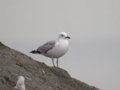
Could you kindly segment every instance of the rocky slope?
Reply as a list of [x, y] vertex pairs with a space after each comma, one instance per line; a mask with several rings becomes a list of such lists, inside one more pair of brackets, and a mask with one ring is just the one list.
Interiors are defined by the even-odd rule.
[[73, 78], [69, 75], [67, 71], [63, 70], [64, 69], [50, 67], [46, 65], [45, 64], [34, 60], [30, 57], [23, 54], [22, 53], [12, 49], [4, 45], [0, 42], [0, 90], [10, 90], [15, 86], [17, 78], [19, 75], [23, 75], [25, 78], [25, 80], [26, 90], [100, 90], [92, 86], [87, 85], [87, 84]]

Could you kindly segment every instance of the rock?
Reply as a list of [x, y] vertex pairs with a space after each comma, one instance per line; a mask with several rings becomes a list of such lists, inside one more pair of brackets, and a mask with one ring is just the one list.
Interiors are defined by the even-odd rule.
[[63, 70], [64, 69], [50, 67], [45, 64], [32, 59], [32, 58], [23, 54], [22, 53], [12, 49], [4, 45], [0, 42], [0, 90], [10, 90], [16, 85], [17, 77], [21, 75], [25, 77], [25, 80], [26, 90], [100, 90], [93, 86], [89, 86], [89, 85], [82, 82], [73, 78], [69, 75], [67, 71]]

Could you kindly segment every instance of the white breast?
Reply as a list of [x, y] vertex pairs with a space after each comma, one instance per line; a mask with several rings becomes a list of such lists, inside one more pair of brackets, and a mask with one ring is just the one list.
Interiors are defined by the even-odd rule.
[[62, 40], [64, 39], [57, 41], [56, 42], [54, 49], [53, 47], [50, 51], [49, 50], [45, 56], [52, 57], [50, 58], [54, 57], [52, 58], [58, 58], [64, 55], [68, 50], [69, 43], [68, 40]]

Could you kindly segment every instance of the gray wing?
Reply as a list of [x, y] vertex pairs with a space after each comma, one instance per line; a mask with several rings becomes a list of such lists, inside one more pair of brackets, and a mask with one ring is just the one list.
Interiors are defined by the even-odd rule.
[[51, 49], [54, 47], [56, 42], [54, 41], [50, 41], [46, 43], [41, 46], [36, 50], [41, 53], [46, 53]]

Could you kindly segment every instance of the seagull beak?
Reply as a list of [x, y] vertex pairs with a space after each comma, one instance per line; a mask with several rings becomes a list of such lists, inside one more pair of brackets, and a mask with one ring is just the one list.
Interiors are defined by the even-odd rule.
[[70, 37], [68, 35], [66, 38], [70, 39]]

